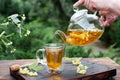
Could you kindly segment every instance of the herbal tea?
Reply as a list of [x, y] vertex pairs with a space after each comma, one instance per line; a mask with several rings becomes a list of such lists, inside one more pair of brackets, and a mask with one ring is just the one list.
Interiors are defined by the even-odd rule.
[[54, 70], [55, 70], [59, 69], [62, 65], [62, 61], [63, 53], [63, 49], [59, 49], [55, 48], [57, 49], [47, 49], [45, 50], [47, 62], [48, 67]]
[[[62, 59], [64, 55], [65, 45], [62, 43], [47, 43], [49, 44], [45, 44], [44, 47], [45, 48], [39, 49], [36, 51], [36, 57], [38, 62], [46, 66], [46, 69], [48, 73], [56, 74], [61, 73], [63, 69], [63, 64], [62, 66], [63, 62], [62, 64]], [[43, 56], [43, 60], [39, 58], [39, 57], [38, 53], [41, 52], [42, 52]]]
[[96, 40], [100, 38], [104, 31], [103, 30], [95, 29], [89, 30], [75, 29], [68, 29], [67, 34], [67, 36], [66, 43], [75, 45], [80, 46], [82, 46], [90, 43], [95, 41]]

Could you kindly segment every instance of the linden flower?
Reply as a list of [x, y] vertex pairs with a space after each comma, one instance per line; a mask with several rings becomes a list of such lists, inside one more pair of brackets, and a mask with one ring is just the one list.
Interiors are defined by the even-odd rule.
[[23, 14], [21, 18], [24, 20], [26, 19], [25, 14]]
[[88, 67], [82, 64], [81, 64], [77, 67], [77, 71], [76, 72], [80, 74], [85, 74], [87, 71]]
[[77, 65], [81, 64], [80, 60], [78, 59], [76, 60], [74, 60], [72, 61], [73, 65]]
[[25, 34], [24, 35], [24, 36], [28, 36], [30, 34], [30, 30], [27, 30]]
[[8, 46], [13, 44], [14, 43], [10, 41], [10, 42], [6, 44]]
[[74, 65], [78, 65], [82, 64], [80, 60], [83, 58], [73, 58], [72, 63]]
[[21, 67], [20, 69], [20, 73], [23, 74], [28, 74], [29, 72], [30, 71], [26, 68], [22, 69]]
[[31, 71], [27, 68], [22, 68], [24, 69], [20, 68], [20, 73], [24, 75], [34, 76], [38, 76], [38, 73], [37, 72], [33, 72]]
[[17, 27], [20, 28], [21, 26], [21, 24], [17, 24]]
[[16, 51], [16, 49], [14, 47], [10, 52], [12, 53]]
[[36, 72], [29, 72], [28, 75], [31, 76], [38, 76], [38, 73]]

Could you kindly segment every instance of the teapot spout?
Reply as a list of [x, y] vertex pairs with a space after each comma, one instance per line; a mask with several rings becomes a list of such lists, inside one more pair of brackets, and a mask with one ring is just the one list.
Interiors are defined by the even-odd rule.
[[65, 33], [59, 30], [58, 29], [55, 33], [55, 37], [57, 34], [63, 42], [66, 42], [66, 38], [67, 38]]

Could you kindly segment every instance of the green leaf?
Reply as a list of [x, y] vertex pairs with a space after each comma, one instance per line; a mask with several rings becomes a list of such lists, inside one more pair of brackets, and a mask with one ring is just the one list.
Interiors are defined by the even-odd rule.
[[34, 62], [27, 67], [31, 69], [38, 65], [38, 63], [36, 62]]
[[36, 62], [33, 63], [28, 66], [28, 68], [33, 70], [36, 71], [42, 70], [44, 67], [42, 65], [38, 65], [38, 63]]
[[37, 66], [33, 68], [33, 70], [38, 71], [43, 69], [43, 66]]

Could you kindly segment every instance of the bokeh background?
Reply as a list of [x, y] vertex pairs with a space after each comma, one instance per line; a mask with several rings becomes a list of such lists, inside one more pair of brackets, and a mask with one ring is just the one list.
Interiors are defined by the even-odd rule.
[[[37, 49], [42, 48], [45, 43], [48, 43], [55, 42], [54, 33], [57, 29], [64, 31], [64, 33], [67, 29], [69, 22], [70, 18], [74, 12], [73, 11], [73, 4], [78, 0], [0, 0], [0, 59], [35, 59], [35, 53]], [[90, 57], [94, 58], [101, 57], [109, 57], [114, 60], [118, 63], [120, 64], [120, 22], [120, 18], [113, 23], [113, 24], [108, 27], [105, 28], [105, 31], [99, 41], [102, 42], [99, 44], [105, 44], [101, 47], [105, 47], [106, 49], [105, 51], [101, 50], [95, 51], [97, 47], [96, 46], [93, 48], [89, 45], [91, 47], [80, 46], [66, 45], [66, 50], [65, 52], [67, 57]], [[22, 28], [28, 29], [30, 32], [30, 33], [26, 38], [25, 36], [21, 37], [20, 36], [20, 35], [16, 33], [8, 38], [7, 38], [3, 36], [2, 35], [5, 30], [7, 32], [3, 35], [9, 35], [11, 31], [12, 32], [17, 32], [17, 29], [12, 26], [16, 26], [14, 25], [10, 26], [12, 25], [3, 26], [2, 24], [7, 18], [8, 20], [8, 16], [15, 14], [18, 14], [21, 15], [25, 14], [25, 21], [22, 22]], [[12, 43], [10, 46], [12, 45], [12, 47], [6, 46], [6, 45], [10, 40]], [[14, 52], [10, 52], [9, 50], [11, 49], [15, 50]], [[86, 7], [80, 6], [79, 9], [82, 9]], [[91, 13], [93, 12], [88, 11]]]

